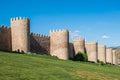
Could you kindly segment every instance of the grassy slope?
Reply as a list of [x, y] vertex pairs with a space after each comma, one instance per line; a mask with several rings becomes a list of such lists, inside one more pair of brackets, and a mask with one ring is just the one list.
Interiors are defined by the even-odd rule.
[[34, 55], [20, 54], [8, 53], [4, 52], [0, 52], [0, 80], [120, 80], [120, 67], [116, 66], [106, 65], [102, 66], [96, 65], [98, 64], [88, 63], [77, 62], [69, 61], [59, 60], [55, 58], [49, 56], [43, 55]]

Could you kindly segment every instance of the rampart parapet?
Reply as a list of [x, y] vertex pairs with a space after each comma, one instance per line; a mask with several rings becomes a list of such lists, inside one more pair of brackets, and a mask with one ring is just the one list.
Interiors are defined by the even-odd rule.
[[50, 38], [50, 36], [42, 34], [32, 33], [29, 34], [32, 36], [33, 36], [45, 38]]
[[50, 30], [50, 33], [56, 33], [59, 32], [57, 33], [62, 32], [70, 32], [68, 30], [62, 29], [63, 30], [60, 29], [58, 30]]
[[104, 45], [99, 45], [99, 47], [97, 42], [87, 42], [86, 44], [85, 39], [81, 38], [73, 38], [73, 41], [69, 43], [69, 30], [66, 29], [50, 30], [50, 36], [42, 34], [32, 33], [30, 33], [30, 20], [31, 19], [27, 18], [20, 17], [10, 18], [10, 27], [8, 27], [4, 25], [0, 25], [0, 50], [11, 51], [27, 52], [29, 52], [41, 54], [50, 54], [50, 55], [58, 57], [59, 59], [63, 59], [66, 60], [70, 58], [74, 58], [76, 53], [80, 52], [87, 53], [88, 59], [88, 61], [97, 62], [97, 59], [104, 62], [104, 64], [107, 60], [107, 63], [116, 64], [120, 64], [120, 51], [115, 51], [110, 48], [106, 49], [106, 46]]
[[12, 51], [11, 50], [12, 47], [11, 42], [11, 28], [4, 25], [0, 25], [0, 50]]
[[29, 21], [31, 19], [27, 18], [19, 17], [14, 17], [16, 18], [11, 18], [10, 20], [11, 22], [22, 21]]
[[46, 35], [34, 33], [31, 33], [30, 36], [30, 44], [31, 50], [30, 51], [34, 53], [43, 54], [49, 54], [50, 52], [50, 37]]
[[4, 30], [2, 29], [7, 30], [12, 29], [9, 27], [4, 25], [0, 25], [0, 29]]

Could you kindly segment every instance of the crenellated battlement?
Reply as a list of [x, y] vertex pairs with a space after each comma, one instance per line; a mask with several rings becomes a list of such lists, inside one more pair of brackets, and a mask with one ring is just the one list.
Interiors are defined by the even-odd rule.
[[92, 44], [90, 45], [94, 44], [97, 44], [97, 42], [88, 42], [85, 44]]
[[22, 21], [29, 21], [29, 18], [21, 17], [14, 17], [16, 18], [11, 18], [10, 22], [11, 20], [11, 22]]
[[73, 41], [85, 41], [85, 39], [83, 38], [73, 38]]
[[9, 27], [4, 25], [0, 25], [0, 30], [8, 30], [12, 28]]
[[11, 51], [11, 28], [7, 26], [3, 25], [0, 25], [0, 50]]
[[33, 36], [45, 38], [49, 38], [51, 36], [40, 34], [34, 33], [30, 33], [31, 36]]
[[54, 33], [61, 32], [70, 32], [68, 30], [62, 29], [63, 30], [60, 29], [58, 30], [50, 30], [50, 33]]
[[21, 51], [28, 52], [30, 49], [29, 45], [29, 41], [30, 27], [30, 22], [28, 18], [16, 17], [15, 18], [11, 18], [11, 27], [12, 41], [12, 51], [17, 51], [19, 49]]
[[31, 32], [30, 34], [30, 20], [29, 18], [21, 17], [13, 17], [15, 18], [11, 18], [10, 23], [10, 27], [4, 25], [0, 25], [0, 50], [15, 51], [26, 52], [24, 53], [29, 52], [41, 54], [50, 54], [51, 56], [55, 56], [59, 58], [59, 59], [63, 59], [66, 60], [70, 58], [74, 58], [75, 55], [79, 52], [86, 53], [88, 57], [88, 61], [97, 62], [97, 60], [103, 61], [104, 63], [119, 64], [115, 62], [117, 58], [116, 57], [120, 53], [116, 53], [119, 51], [116, 51], [111, 48], [107, 48], [106, 45], [98, 45], [98, 42], [86, 42], [85, 38], [74, 38], [72, 39], [72, 43], [69, 43], [69, 30], [65, 29], [50, 30], [50, 34], [48, 37], [48, 35], [33, 33]]
[[106, 45], [98, 45], [98, 47], [106, 47]]

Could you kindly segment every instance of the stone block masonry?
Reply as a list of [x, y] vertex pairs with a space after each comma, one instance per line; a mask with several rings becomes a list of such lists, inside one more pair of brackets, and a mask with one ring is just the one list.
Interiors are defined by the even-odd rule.
[[65, 60], [69, 59], [68, 49], [69, 47], [69, 34], [68, 30], [58, 30], [54, 31], [50, 31], [50, 55], [58, 57], [60, 59], [64, 59]]
[[5, 27], [3, 24], [0, 28], [0, 50], [11, 51], [12, 47], [11, 42], [11, 28]]
[[100, 61], [104, 61], [102, 62], [106, 63], [106, 46], [104, 45], [98, 45], [98, 60]]
[[97, 44], [98, 46], [97, 42], [88, 42], [90, 43], [86, 43], [85, 46], [88, 57], [88, 61], [97, 62], [98, 57], [97, 59], [97, 51], [98, 53], [97, 48], [98, 48]]
[[50, 38], [51, 37], [38, 34], [32, 33], [30, 35], [30, 50], [32, 53], [45, 54], [49, 54], [50, 52]]
[[30, 41], [29, 43], [30, 37], [29, 38], [30, 33], [30, 20], [27, 18], [22, 19], [20, 16], [20, 18], [16, 17], [17, 18], [11, 18], [11, 26], [12, 40], [12, 51], [28, 52], [30, 51]]
[[79, 52], [85, 53], [85, 40], [81, 38], [77, 39], [73, 39], [73, 44], [75, 52], [75, 55]]
[[113, 59], [112, 48], [107, 48], [106, 51], [106, 63], [114, 64], [113, 63]]
[[117, 60], [116, 56], [117, 58], [116, 51], [117, 50], [112, 50], [113, 60], [113, 64], [117, 65], [115, 64], [117, 64]]

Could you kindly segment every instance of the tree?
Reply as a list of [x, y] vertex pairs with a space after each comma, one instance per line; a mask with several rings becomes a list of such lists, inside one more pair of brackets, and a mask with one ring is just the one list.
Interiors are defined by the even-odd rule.
[[75, 60], [78, 61], [82, 61], [87, 62], [88, 61], [88, 57], [86, 53], [78, 52], [75, 56]]

